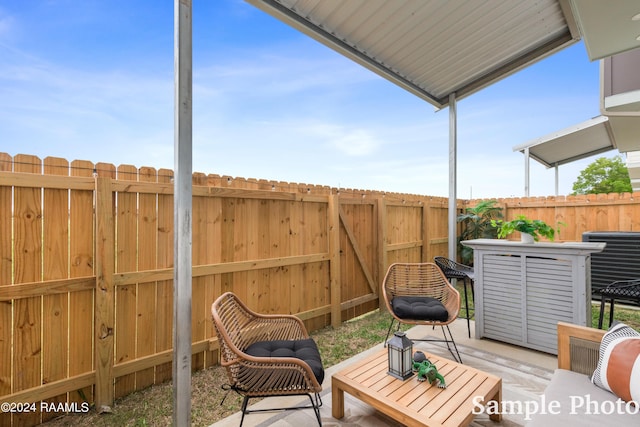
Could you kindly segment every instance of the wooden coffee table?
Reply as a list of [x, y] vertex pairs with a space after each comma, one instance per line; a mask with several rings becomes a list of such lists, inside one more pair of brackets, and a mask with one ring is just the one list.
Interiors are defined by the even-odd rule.
[[[430, 385], [428, 381], [418, 382], [416, 374], [404, 382], [388, 375], [387, 350], [385, 349], [347, 367], [332, 376], [332, 416], [338, 419], [344, 417], [344, 392], [348, 393], [407, 426], [467, 426], [473, 419], [478, 409], [473, 401], [485, 404], [490, 401], [501, 402], [502, 386], [501, 378], [432, 354], [424, 352], [428, 359], [435, 364], [439, 372], [444, 376], [447, 388], [443, 389]], [[489, 415], [493, 421], [500, 421], [502, 417], [500, 413]]]

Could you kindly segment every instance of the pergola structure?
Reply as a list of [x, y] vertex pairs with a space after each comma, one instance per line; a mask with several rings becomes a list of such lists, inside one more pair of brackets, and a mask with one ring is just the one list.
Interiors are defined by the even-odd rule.
[[546, 135], [513, 147], [513, 151], [520, 151], [524, 156], [525, 161], [524, 168], [524, 196], [529, 197], [530, 182], [529, 163], [532, 158], [547, 167], [555, 169], [555, 195], [559, 194], [559, 166], [616, 149], [627, 154], [627, 166], [630, 176], [633, 190], [637, 192], [640, 188], [640, 165], [637, 160], [640, 153], [640, 116], [612, 116], [601, 115], [586, 121]]
[[[450, 125], [449, 159], [449, 255], [455, 258], [456, 188], [457, 101], [579, 40], [582, 32], [588, 49], [598, 43], [585, 35], [587, 12], [595, 10], [595, 21], [607, 17], [605, 46], [613, 46], [621, 26], [617, 21], [622, 13], [637, 5], [637, 0], [622, 0], [600, 14], [597, 10], [603, 7], [599, 0], [541, 0], [534, 2], [515, 0], [489, 0], [481, 2], [458, 0], [246, 0], [252, 4], [423, 99], [438, 109], [449, 107]], [[173, 356], [174, 404], [173, 425], [185, 426], [190, 424], [191, 327], [191, 234], [192, 112], [191, 108], [192, 92], [192, 0], [175, 0], [175, 193], [174, 351]], [[607, 56], [633, 47], [616, 45], [614, 53], [599, 49], [597, 55]], [[585, 16], [585, 23], [576, 19]]]
[[531, 157], [548, 168], [555, 167], [555, 194], [558, 195], [559, 189], [559, 166], [617, 148], [615, 137], [608, 116], [599, 116], [584, 122], [544, 136], [514, 147], [512, 151], [518, 151], [524, 154], [525, 158], [524, 170], [525, 174], [525, 196], [529, 198], [530, 181], [529, 165]]

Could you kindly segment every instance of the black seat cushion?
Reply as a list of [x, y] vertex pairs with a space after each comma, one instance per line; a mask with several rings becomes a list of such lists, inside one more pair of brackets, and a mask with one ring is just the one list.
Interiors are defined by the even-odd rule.
[[422, 320], [441, 321], [443, 322], [448, 320], [448, 311], [440, 301], [434, 298], [429, 297], [409, 296], [397, 296], [392, 299], [391, 304], [393, 311], [397, 317], [407, 319]]
[[318, 382], [322, 384], [325, 375], [319, 351], [315, 342], [312, 338], [300, 340], [283, 340], [261, 341], [251, 344], [245, 351], [246, 354], [256, 357], [292, 357], [300, 359], [306, 362], [311, 368]]

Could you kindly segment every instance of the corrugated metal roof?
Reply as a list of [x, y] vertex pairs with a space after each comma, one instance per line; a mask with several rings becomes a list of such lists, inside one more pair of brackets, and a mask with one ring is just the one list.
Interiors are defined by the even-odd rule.
[[251, 3], [433, 104], [437, 108], [445, 107], [452, 92], [460, 99], [580, 39], [568, 0], [489, 0], [483, 1], [447, 0], [246, 0]]
[[524, 152], [528, 147], [530, 156], [548, 168], [564, 164], [608, 151], [616, 148], [616, 141], [609, 122], [609, 118], [605, 116], [599, 116], [592, 119], [517, 146], [513, 147], [513, 151]]

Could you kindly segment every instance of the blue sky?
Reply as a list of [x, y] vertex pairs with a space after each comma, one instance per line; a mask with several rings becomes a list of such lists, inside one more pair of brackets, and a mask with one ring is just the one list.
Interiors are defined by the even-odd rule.
[[[193, 171], [232, 176], [352, 188], [442, 196], [448, 196], [448, 108], [436, 113], [433, 107], [241, 0], [193, 1]], [[19, 153], [160, 168], [173, 168], [173, 0], [104, 1], [32, 0], [0, 3], [0, 151], [14, 155]], [[590, 62], [582, 42], [562, 51], [463, 100], [458, 103], [458, 198], [518, 197], [524, 195], [524, 158], [513, 147], [599, 115], [599, 62]], [[554, 195], [554, 170], [531, 161], [531, 196]], [[596, 158], [590, 158], [560, 167], [560, 194], [568, 194], [580, 171]]]

